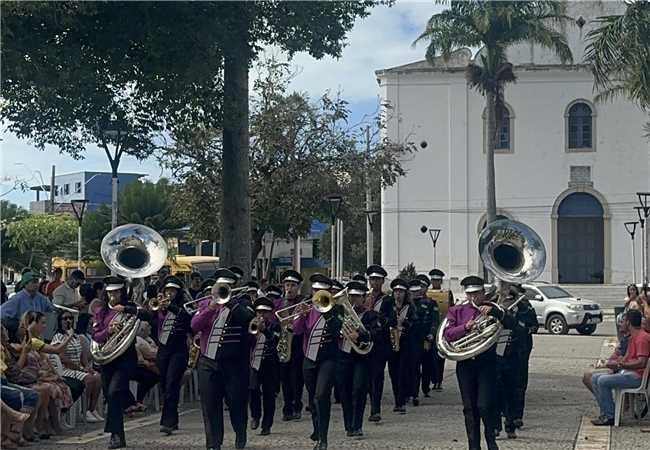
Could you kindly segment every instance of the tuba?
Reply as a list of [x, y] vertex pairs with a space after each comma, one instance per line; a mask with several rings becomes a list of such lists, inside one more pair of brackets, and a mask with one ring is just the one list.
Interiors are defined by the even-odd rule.
[[[529, 282], [537, 278], [543, 271], [546, 260], [546, 251], [543, 242], [536, 232], [526, 225], [516, 221], [504, 219], [492, 222], [484, 229], [479, 238], [479, 253], [485, 267], [490, 272], [498, 279], [498, 290], [495, 302], [488, 303], [504, 311], [511, 310], [526, 296], [522, 295], [508, 306], [504, 305], [510, 283], [517, 284]], [[497, 341], [503, 329], [501, 322], [490, 316], [479, 316], [476, 320], [476, 326], [461, 338], [453, 342], [448, 342], [444, 337], [444, 332], [448, 324], [446, 317], [439, 328], [436, 341], [439, 353], [445, 358], [456, 361], [461, 361], [475, 357], [492, 347]]]
[[[150, 228], [139, 224], [127, 224], [115, 228], [104, 237], [101, 244], [101, 253], [103, 261], [112, 272], [125, 277], [131, 281], [131, 301], [137, 304], [141, 304], [145, 287], [143, 278], [151, 275], [159, 270], [165, 263], [167, 256], [167, 246], [164, 240], [157, 232]], [[134, 315], [122, 312], [115, 315], [110, 323], [114, 325], [114, 331], [103, 345], [93, 340], [91, 344], [91, 354], [95, 362], [106, 365], [124, 353], [131, 345], [135, 339], [140, 324], [140, 320]]]

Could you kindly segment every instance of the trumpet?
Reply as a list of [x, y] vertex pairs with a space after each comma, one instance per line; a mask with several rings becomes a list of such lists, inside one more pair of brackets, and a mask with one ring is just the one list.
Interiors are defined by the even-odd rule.
[[263, 319], [258, 317], [255, 317], [249, 322], [248, 333], [252, 335], [256, 335], [259, 331], [260, 325]]
[[172, 299], [171, 295], [165, 294], [158, 294], [158, 296], [149, 300], [148, 305], [150, 310], [156, 312], [162, 310], [167, 309], [170, 304]]

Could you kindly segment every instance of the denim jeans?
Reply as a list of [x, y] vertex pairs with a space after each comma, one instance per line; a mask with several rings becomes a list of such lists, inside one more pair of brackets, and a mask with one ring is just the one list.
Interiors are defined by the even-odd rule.
[[2, 388], [0, 389], [2, 401], [4, 402], [13, 409], [19, 411], [25, 408], [33, 409], [38, 402], [39, 396], [35, 390], [8, 382], [3, 376], [1, 379], [1, 384]]
[[592, 376], [592, 382], [594, 395], [599, 405], [601, 415], [609, 419], [613, 419], [615, 414], [615, 408], [612, 389], [634, 388], [638, 388], [642, 381], [636, 372], [625, 370], [614, 374], [610, 374], [605, 372], [595, 373]]

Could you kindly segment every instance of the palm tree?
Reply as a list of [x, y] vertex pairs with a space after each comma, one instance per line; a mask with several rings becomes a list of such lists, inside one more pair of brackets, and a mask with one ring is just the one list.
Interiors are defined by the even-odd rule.
[[[622, 95], [635, 102], [646, 111], [650, 112], [650, 1], [628, 1], [626, 11], [621, 15], [605, 16], [597, 19], [598, 27], [587, 34], [588, 44], [585, 57], [586, 61], [591, 64], [594, 77], [594, 88], [600, 93], [595, 97], [597, 101], [611, 100]], [[650, 136], [650, 124], [646, 124], [646, 129]]]
[[531, 42], [553, 51], [563, 63], [572, 61], [572, 55], [565, 36], [559, 29], [559, 25], [570, 20], [566, 15], [566, 3], [558, 1], [516, 1], [452, 0], [449, 8], [431, 17], [422, 33], [414, 43], [427, 42], [426, 58], [431, 64], [436, 65], [436, 56], [440, 55], [446, 62], [453, 52], [464, 47], [482, 47], [477, 62], [471, 62], [466, 69], [467, 83], [486, 98], [487, 140], [486, 150], [487, 162], [487, 224], [496, 219], [496, 202], [494, 156], [497, 128], [504, 105], [504, 87], [517, 79], [512, 64], [508, 62], [506, 52], [509, 46], [525, 42]]

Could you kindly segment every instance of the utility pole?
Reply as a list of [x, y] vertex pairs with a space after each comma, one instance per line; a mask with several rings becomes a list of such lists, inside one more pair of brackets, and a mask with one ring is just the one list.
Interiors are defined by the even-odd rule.
[[55, 165], [52, 165], [51, 177], [50, 194], [50, 208], [49, 212], [50, 214], [54, 213], [54, 209], [55, 189]]
[[[367, 259], [367, 267], [373, 264], [373, 251], [374, 249], [372, 225], [372, 215], [371, 217], [372, 204], [370, 180], [370, 170], [367, 170], [365, 175], [366, 177], [366, 209], [367, 219], [366, 223]], [[370, 127], [366, 127], [366, 148], [367, 158], [369, 161], [370, 153]]]

